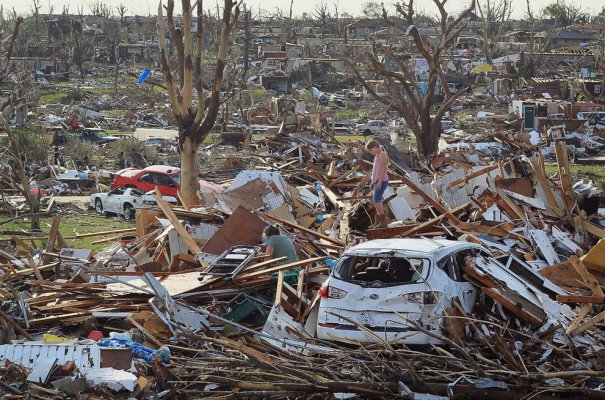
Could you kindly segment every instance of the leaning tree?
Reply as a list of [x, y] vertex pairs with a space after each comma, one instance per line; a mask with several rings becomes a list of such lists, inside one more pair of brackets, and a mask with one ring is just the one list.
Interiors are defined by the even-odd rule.
[[29, 206], [29, 210], [32, 230], [40, 228], [39, 221], [39, 212], [40, 208], [39, 199], [30, 191], [28, 179], [18, 138], [15, 133], [11, 128], [4, 112], [10, 112], [16, 110], [25, 100], [27, 96], [27, 91], [23, 83], [28, 79], [22, 74], [26, 73], [24, 70], [11, 72], [12, 57], [17, 42], [20, 35], [20, 27], [23, 22], [23, 17], [16, 17], [12, 34], [5, 36], [6, 32], [0, 31], [0, 43], [4, 43], [8, 40], [8, 47], [2, 60], [0, 60], [0, 86], [6, 87], [10, 88], [10, 95], [4, 98], [0, 103], [0, 122], [4, 125], [4, 129], [8, 140], [7, 152], [10, 157], [10, 163], [11, 167], [9, 172], [0, 170], [0, 180], [9, 186], [18, 191], [24, 196]]
[[[221, 27], [220, 42], [216, 56], [216, 62], [211, 88], [205, 91], [203, 83], [202, 56], [204, 15], [202, 0], [195, 0], [193, 8], [190, 0], [182, 0], [182, 29], [177, 29], [174, 17], [174, 0], [168, 0], [166, 8], [166, 21], [164, 17], [164, 8], [161, 1], [159, 5], [157, 26], [160, 45], [160, 58], [163, 77], [179, 132], [179, 144], [181, 164], [181, 195], [183, 203], [188, 206], [198, 203], [197, 194], [200, 188], [198, 180], [198, 148], [210, 133], [215, 123], [220, 105], [220, 94], [222, 85], [230, 34], [239, 16], [239, 4], [232, 0], [224, 0]], [[165, 37], [166, 23], [173, 44], [176, 48], [177, 64], [175, 68], [172, 67], [167, 54]], [[197, 26], [194, 39], [191, 29], [195, 11]]]
[[[400, 55], [383, 46], [381, 50], [382, 54], [395, 62], [398, 70], [391, 69], [376, 55], [369, 51], [364, 53], [357, 63], [344, 60], [370, 95], [392, 110], [396, 110], [402, 116], [416, 138], [419, 152], [426, 157], [437, 152], [439, 139], [441, 132], [441, 121], [446, 112], [460, 95], [469, 88], [462, 89], [454, 93], [450, 93], [442, 66], [444, 51], [454, 44], [457, 37], [466, 28], [466, 18], [475, 7], [475, 0], [455, 18], [451, 18], [445, 7], [448, 0], [432, 0], [440, 12], [435, 28], [438, 36], [433, 39], [423, 36], [416, 24], [416, 20], [413, 0], [409, 0], [407, 4], [396, 3], [395, 7], [397, 15], [408, 25], [404, 27], [399, 19], [390, 18], [383, 8], [383, 19], [397, 32], [405, 36], [410, 36], [414, 47], [413, 51], [426, 61], [428, 68], [428, 78], [425, 86], [421, 87], [412, 66], [405, 62]], [[380, 96], [368, 81], [371, 76], [384, 79], [389, 96]], [[440, 86], [445, 98], [440, 104], [435, 105], [434, 101]], [[358, 64], [366, 65], [368, 72], [363, 74]]]

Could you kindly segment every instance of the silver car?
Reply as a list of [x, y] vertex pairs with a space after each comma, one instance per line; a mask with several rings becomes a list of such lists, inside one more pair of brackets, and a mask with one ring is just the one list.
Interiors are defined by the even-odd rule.
[[[479, 245], [470, 242], [423, 239], [389, 239], [369, 241], [353, 247], [345, 252], [320, 290], [321, 297], [317, 327], [317, 337], [325, 340], [369, 342], [384, 340], [412, 344], [441, 343], [437, 339], [415, 329], [406, 320], [414, 321], [430, 332], [441, 334], [444, 311], [453, 306], [452, 301], [457, 298], [466, 312], [472, 312], [478, 293], [477, 287], [463, 279], [463, 270], [466, 258], [481, 253], [487, 256], [492, 256]], [[373, 333], [365, 332], [360, 326], [365, 327]]]

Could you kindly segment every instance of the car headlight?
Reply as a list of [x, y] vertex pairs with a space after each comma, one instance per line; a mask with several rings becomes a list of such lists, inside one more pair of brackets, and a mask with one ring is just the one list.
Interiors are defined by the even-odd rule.
[[402, 299], [407, 303], [426, 304], [437, 304], [439, 297], [439, 293], [431, 291], [425, 291], [427, 292], [406, 293], [401, 295]]

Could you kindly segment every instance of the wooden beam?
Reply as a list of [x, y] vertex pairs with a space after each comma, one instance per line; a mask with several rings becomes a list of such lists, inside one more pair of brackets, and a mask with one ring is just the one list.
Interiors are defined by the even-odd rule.
[[561, 140], [555, 141], [555, 146], [557, 161], [561, 183], [565, 207], [567, 212], [571, 213], [575, 206], [573, 191], [570, 174], [570, 165], [569, 163], [567, 146], [565, 142]]
[[129, 228], [127, 229], [115, 230], [96, 232], [80, 234], [76, 234], [75, 236], [67, 237], [64, 239], [78, 239], [99, 236], [105, 236], [110, 234], [125, 233], [133, 233], [137, 231], [137, 229], [135, 228]]
[[496, 163], [498, 164], [491, 165], [482, 169], [481, 169], [463, 177], [453, 181], [448, 184], [449, 187], [453, 187], [467, 182], [470, 180], [492, 171], [500, 168], [500, 163]]
[[39, 281], [43, 280], [42, 276], [39, 270], [38, 269], [37, 265], [33, 258], [31, 254], [28, 254], [27, 257], [28, 264], [32, 270], [33, 270], [34, 274]]
[[275, 216], [273, 215], [261, 212], [257, 212], [262, 216], [266, 218], [280, 223], [291, 228], [304, 232], [323, 239], [329, 242], [341, 246], [346, 245], [341, 241], [337, 239], [332, 238], [328, 236], [304, 227], [298, 225], [291, 222]]
[[560, 217], [562, 217], [564, 213], [559, 207], [554, 196], [552, 189], [547, 178], [545, 169], [544, 160], [540, 152], [538, 152], [537, 156], [534, 157], [532, 161], [533, 161], [534, 172], [532, 176], [533, 180], [537, 182], [542, 188], [545, 194], [549, 207]]
[[574, 329], [571, 333], [572, 337], [580, 334], [591, 328], [597, 324], [602, 322], [605, 323], [605, 311], [603, 311], [583, 324]]
[[[59, 230], [59, 228], [61, 220], [61, 216], [59, 215], [55, 215], [52, 219], [51, 228], [49, 234], [49, 236], [46, 247], [46, 252], [52, 252]], [[43, 258], [44, 262], [48, 262], [48, 258], [44, 255]]]
[[262, 270], [256, 271], [249, 273], [241, 273], [235, 276], [233, 280], [237, 282], [240, 281], [274, 273], [308, 265], [325, 260], [328, 257], [317, 257], [308, 259], [282, 265]]
[[568, 335], [577, 328], [588, 313], [593, 308], [592, 304], [584, 304], [577, 313], [575, 318], [574, 319], [567, 328], [565, 333]]
[[194, 254], [198, 254], [202, 252], [202, 251], [194, 240], [184, 227], [175, 214], [168, 203], [163, 199], [158, 187], [156, 187], [156, 193], [155, 197], [158, 204], [161, 209], [166, 217], [171, 223], [173, 227], [185, 244], [190, 251]]
[[11, 316], [7, 314], [0, 310], [0, 317], [15, 328], [15, 330], [25, 337], [29, 340], [31, 341], [35, 341], [35, 339], [16, 322], [13, 320]]

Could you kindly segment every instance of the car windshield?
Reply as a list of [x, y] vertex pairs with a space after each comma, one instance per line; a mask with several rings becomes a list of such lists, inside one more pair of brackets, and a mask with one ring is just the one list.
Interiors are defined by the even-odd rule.
[[335, 277], [366, 287], [384, 287], [421, 282], [428, 272], [429, 261], [425, 259], [396, 257], [388, 256], [383, 257], [379, 256], [372, 257], [362, 256], [345, 256], [340, 261], [334, 273]]
[[170, 175], [173, 180], [180, 186], [180, 173], [176, 173], [171, 175]]

